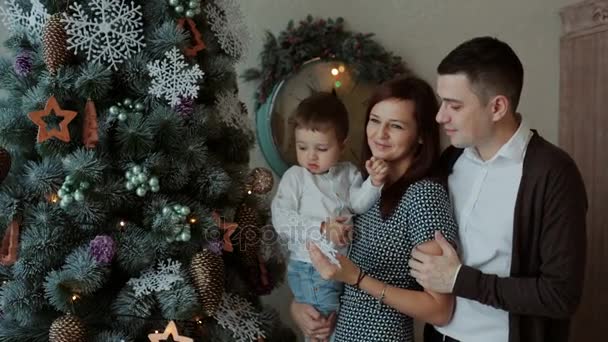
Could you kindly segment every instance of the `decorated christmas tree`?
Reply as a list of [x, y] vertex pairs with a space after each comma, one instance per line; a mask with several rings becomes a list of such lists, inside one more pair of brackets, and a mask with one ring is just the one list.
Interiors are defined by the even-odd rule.
[[260, 304], [259, 296], [269, 293], [283, 277], [283, 261], [267, 221], [267, 194], [272, 187], [272, 176], [266, 169], [249, 169], [249, 151], [254, 141], [245, 106], [239, 101], [234, 66], [245, 50], [247, 32], [235, 0], [194, 1], [178, 0], [5, 0], [0, 15], [10, 34], [5, 44], [12, 54], [0, 58], [0, 86], [6, 95], [0, 99], [0, 228], [5, 228], [0, 255], [0, 341], [289, 341], [292, 333], [281, 325], [276, 312]]

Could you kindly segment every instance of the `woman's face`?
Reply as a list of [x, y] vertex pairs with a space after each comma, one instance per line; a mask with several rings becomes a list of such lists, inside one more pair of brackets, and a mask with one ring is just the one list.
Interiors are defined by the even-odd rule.
[[371, 111], [369, 120], [366, 127], [367, 141], [373, 156], [384, 160], [388, 162], [397, 162], [406, 160], [412, 158], [417, 149], [417, 145], [421, 142], [418, 137], [418, 129], [414, 113], [415, 109], [414, 102], [410, 100], [388, 99], [380, 102], [373, 106]]

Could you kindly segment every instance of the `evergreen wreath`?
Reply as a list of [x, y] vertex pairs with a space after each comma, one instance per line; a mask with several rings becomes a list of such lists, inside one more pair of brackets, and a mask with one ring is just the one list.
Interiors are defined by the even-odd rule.
[[354, 73], [362, 80], [379, 83], [410, 72], [406, 65], [399, 56], [394, 55], [372, 39], [374, 33], [354, 33], [344, 29], [344, 19], [340, 17], [336, 19], [315, 19], [309, 14], [305, 20], [300, 21], [299, 26], [295, 27], [293, 20], [289, 22], [285, 31], [281, 31], [277, 39], [272, 33], [267, 31], [265, 44], [260, 56], [262, 64], [260, 69], [252, 68], [246, 70], [241, 77], [247, 81], [261, 80], [255, 95], [255, 107], [256, 111], [264, 103], [277, 83], [296, 73], [304, 63], [314, 58], [320, 58], [326, 60], [339, 60], [347, 64]]

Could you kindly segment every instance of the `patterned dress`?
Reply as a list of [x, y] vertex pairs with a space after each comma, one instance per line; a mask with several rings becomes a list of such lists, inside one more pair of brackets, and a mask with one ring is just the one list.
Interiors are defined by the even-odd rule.
[[[440, 184], [427, 180], [421, 180], [409, 186], [391, 215], [385, 221], [381, 218], [379, 202], [366, 213], [355, 218], [355, 230], [349, 258], [369, 275], [390, 285], [406, 289], [423, 290], [410, 273], [408, 262], [412, 249], [420, 244], [433, 239], [435, 230], [441, 230], [449, 241], [456, 241], [457, 227], [454, 221], [447, 191]], [[379, 306], [376, 298], [347, 284], [340, 301], [340, 309], [336, 326], [334, 342], [370, 341], [385, 342], [397, 341], [402, 342], [410, 342], [414, 340], [413, 321], [411, 317], [407, 316], [384, 304]]]

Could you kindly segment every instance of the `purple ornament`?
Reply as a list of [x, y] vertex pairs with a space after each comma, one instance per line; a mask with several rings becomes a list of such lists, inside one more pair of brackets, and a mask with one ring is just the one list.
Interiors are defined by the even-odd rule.
[[23, 49], [16, 57], [14, 63], [14, 69], [17, 75], [24, 77], [28, 75], [32, 71], [33, 61], [33, 57], [29, 51]]
[[192, 115], [194, 112], [194, 99], [190, 97], [180, 97], [179, 103], [174, 107], [174, 109], [181, 117], [185, 119], [189, 119]]
[[209, 242], [208, 241], [207, 248], [208, 250], [213, 253], [217, 255], [222, 255], [224, 246], [222, 240], [214, 240]]
[[104, 235], [97, 235], [90, 243], [89, 248], [89, 252], [94, 259], [99, 263], [103, 263], [106, 264], [111, 262], [115, 254], [115, 243], [111, 236]]

